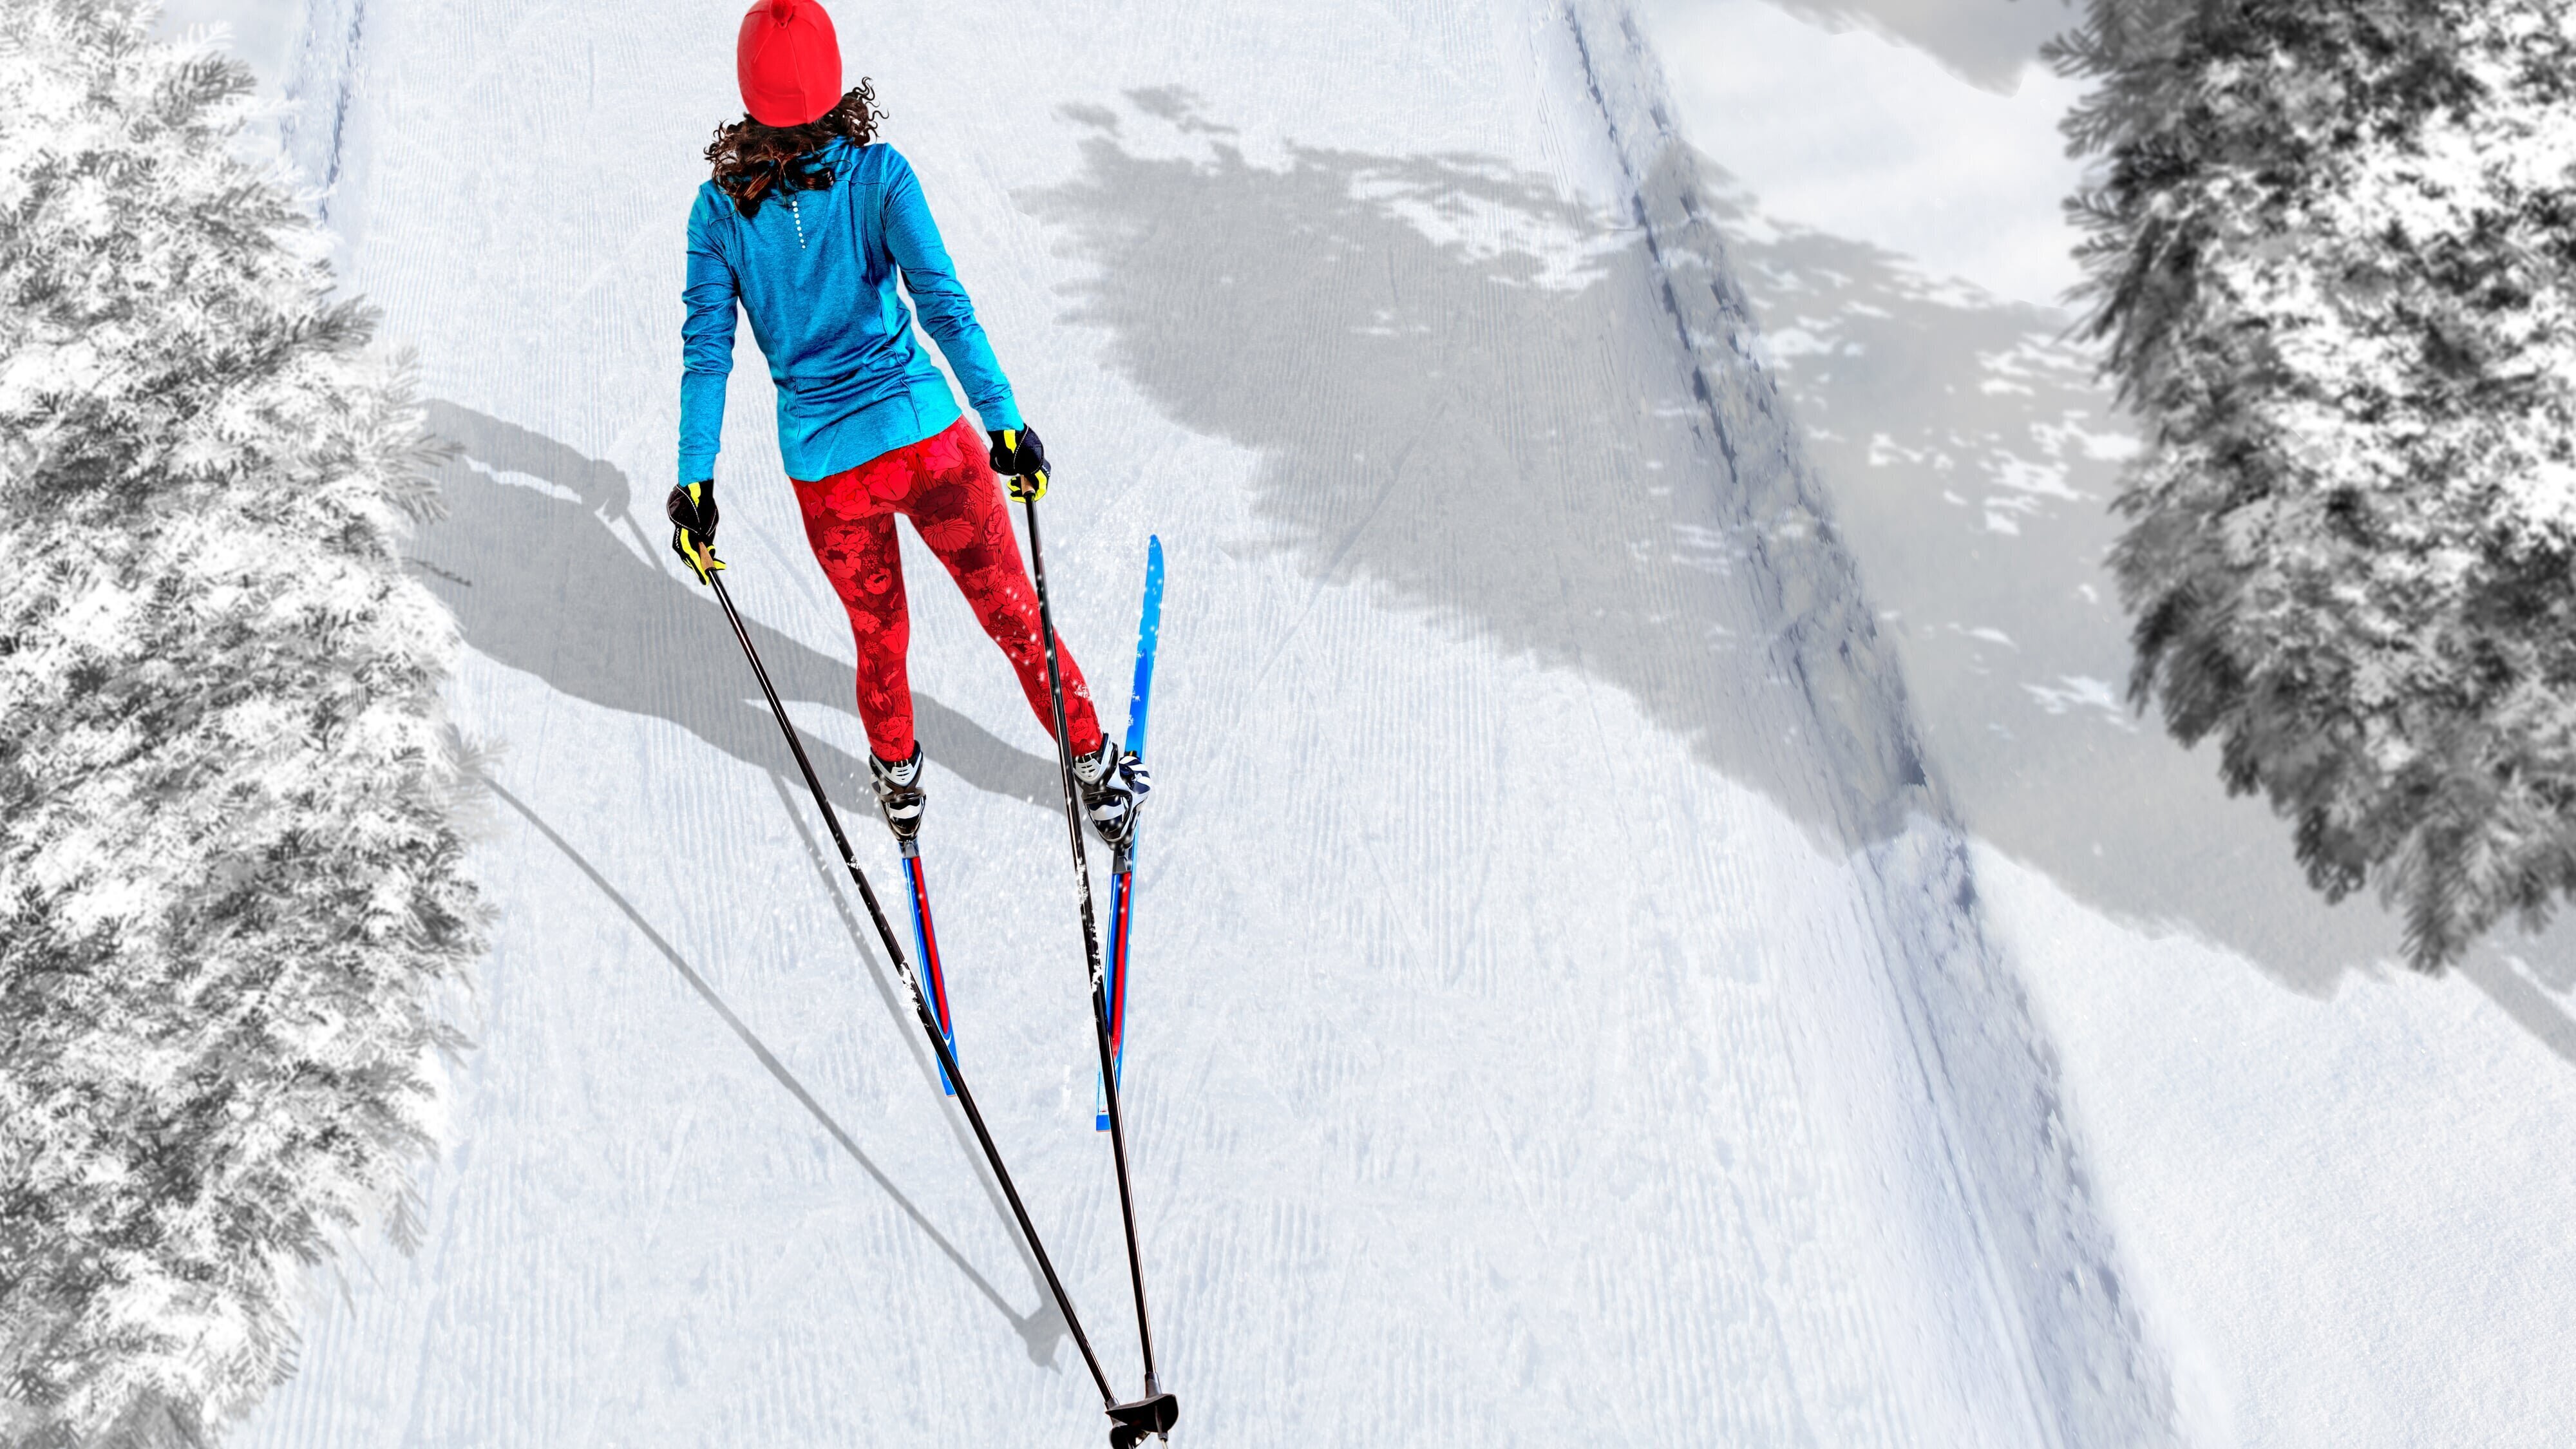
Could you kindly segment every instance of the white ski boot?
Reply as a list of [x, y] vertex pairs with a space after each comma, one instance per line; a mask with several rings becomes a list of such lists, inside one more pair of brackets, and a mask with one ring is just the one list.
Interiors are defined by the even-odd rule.
[[871, 753], [869, 759], [874, 792], [888, 827], [900, 842], [910, 842], [916, 838], [920, 828], [926, 797], [919, 785], [924, 760], [918, 742], [909, 759], [899, 763], [889, 763]]
[[1117, 742], [1104, 736], [1100, 749], [1094, 754], [1074, 760], [1074, 772], [1085, 812], [1098, 838], [1115, 849], [1122, 847], [1132, 837], [1136, 811], [1151, 788], [1150, 776], [1140, 757], [1122, 750]]

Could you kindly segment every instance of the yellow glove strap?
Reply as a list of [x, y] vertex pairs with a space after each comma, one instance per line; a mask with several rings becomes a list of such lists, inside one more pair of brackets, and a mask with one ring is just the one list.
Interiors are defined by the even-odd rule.
[[[1012, 498], [1019, 501], [1036, 501], [1044, 498], [1049, 481], [1047, 472], [1041, 469], [1030, 473], [1012, 475], [1008, 491]], [[1003, 446], [1016, 454], [1019, 430], [1005, 429], [999, 431]]]
[[687, 560], [696, 571], [702, 584], [710, 583], [711, 572], [727, 569], [727, 565], [713, 555], [711, 545], [700, 543], [694, 534], [684, 529], [683, 535]]
[[[712, 554], [712, 544], [701, 542], [693, 531], [684, 527], [675, 529], [682, 546], [683, 556], [697, 574], [702, 584], [711, 583], [711, 572], [724, 570], [728, 566]], [[702, 503], [704, 482], [694, 482], [684, 486], [692, 504]]]

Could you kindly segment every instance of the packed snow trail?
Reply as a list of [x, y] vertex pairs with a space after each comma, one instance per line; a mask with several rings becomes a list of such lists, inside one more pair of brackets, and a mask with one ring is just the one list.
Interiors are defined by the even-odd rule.
[[[2163, 1438], [2165, 1370], [2136, 1331], [2055, 1105], [2054, 1067], [1981, 927], [1964, 854], [1914, 756], [1903, 698], [1773, 398], [1643, 50], [1615, 7], [1522, 0], [1227, 7], [1171, 0], [1008, 8], [981, 1], [838, 15], [850, 75], [873, 75], [1021, 401], [1058, 463], [1048, 530], [1059, 626], [1090, 668], [1116, 671], [1133, 626], [1133, 559], [1150, 532], [1170, 551], [1146, 914], [1135, 942], [1125, 1100], [1163, 1376], [1205, 1444], [2096, 1445]], [[414, 1256], [375, 1249], [311, 1315], [303, 1369], [240, 1438], [272, 1449], [397, 1445], [1071, 1444], [1099, 1436], [1087, 1383], [817, 833], [718, 609], [661, 546], [675, 416], [681, 229], [708, 131], [732, 114], [732, 7], [644, 2], [606, 19], [565, 7], [312, 0], [286, 130], [390, 335], [417, 347], [437, 426], [461, 451], [440, 473], [450, 513], [416, 548], [472, 646], [454, 702], [497, 787], [484, 868], [502, 912]], [[984, 1110], [1107, 1361], [1132, 1365], [1114, 1185], [1088, 1109], [1096, 1056], [1047, 741], [929, 555], [907, 542], [947, 981]], [[764, 371], [743, 340], [721, 466], [729, 588], [844, 811], [865, 814], [847, 637], [778, 475]]]

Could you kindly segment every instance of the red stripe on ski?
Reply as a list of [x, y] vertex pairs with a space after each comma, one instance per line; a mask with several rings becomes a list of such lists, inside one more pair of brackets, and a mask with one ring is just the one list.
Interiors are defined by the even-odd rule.
[[935, 928], [928, 902], [921, 864], [918, 856], [907, 856], [904, 861], [915, 910], [925, 977], [932, 999], [933, 1008], [943, 1037], [954, 1038]]
[[1114, 876], [1113, 918], [1116, 923], [1112, 944], [1110, 986], [1110, 1014], [1109, 1031], [1114, 1063], [1123, 1056], [1123, 1024], [1130, 918], [1129, 908], [1132, 871], [1121, 871]]

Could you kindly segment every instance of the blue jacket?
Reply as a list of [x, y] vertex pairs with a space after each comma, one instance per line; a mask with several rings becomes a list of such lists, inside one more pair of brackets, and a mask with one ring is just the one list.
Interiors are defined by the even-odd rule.
[[913, 316], [896, 290], [899, 271], [924, 328], [938, 344], [988, 430], [1023, 426], [1010, 389], [950, 262], [910, 164], [892, 146], [834, 140], [823, 157], [836, 173], [832, 187], [769, 198], [750, 219], [711, 181], [700, 187], [688, 225], [678, 482], [712, 478], [719, 445], [739, 300], [776, 383], [779, 442], [786, 471], [794, 480], [817, 481], [943, 431], [961, 416], [954, 394], [913, 337]]

